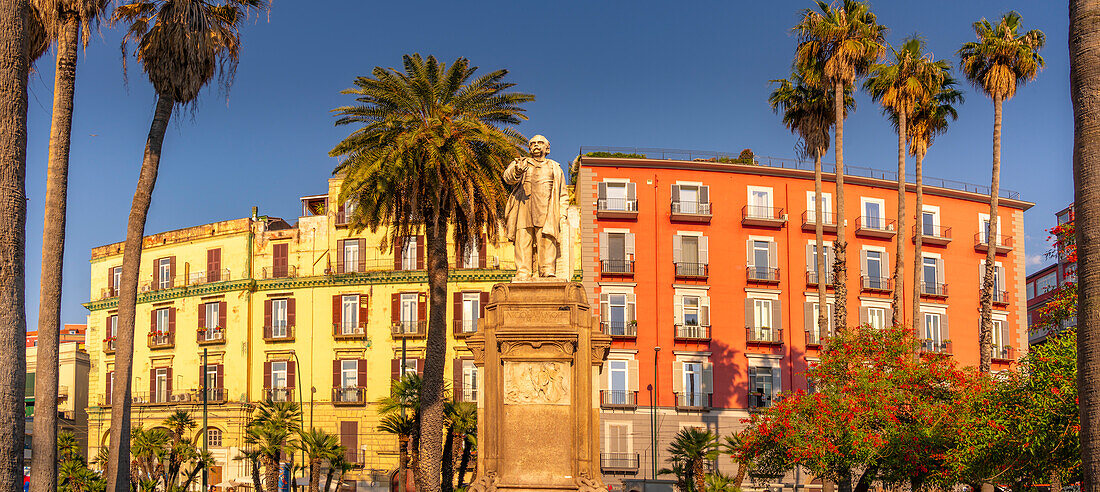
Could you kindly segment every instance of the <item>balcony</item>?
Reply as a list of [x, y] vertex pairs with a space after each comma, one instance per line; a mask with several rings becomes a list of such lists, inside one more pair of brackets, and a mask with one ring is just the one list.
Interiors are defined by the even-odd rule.
[[115, 353], [116, 347], [116, 337], [111, 337], [103, 340], [103, 349], [104, 353], [109, 355]]
[[[806, 339], [806, 345], [809, 347], [820, 347], [832, 334], [827, 332], [823, 335], [817, 330], [805, 330]], [[813, 321], [816, 326], [816, 319]]]
[[[837, 229], [837, 226], [835, 214], [828, 212], [822, 212], [822, 229], [824, 233], [836, 233]], [[816, 212], [808, 210], [802, 213], [802, 230], [809, 232], [816, 232]]]
[[1012, 346], [1004, 346], [992, 345], [991, 359], [995, 361], [1009, 362], [1015, 360], [1014, 352]]
[[288, 325], [284, 323], [284, 324], [263, 327], [263, 337], [266, 342], [277, 342], [294, 341], [294, 325]]
[[197, 330], [197, 343], [200, 345], [208, 345], [221, 344], [225, 343], [225, 329], [220, 327], [213, 327], [209, 328], [201, 327]]
[[707, 279], [709, 272], [709, 265], [706, 263], [698, 263], [676, 262], [674, 263], [675, 277], [686, 279]]
[[366, 338], [366, 334], [367, 322], [340, 322], [336, 323], [333, 323], [333, 335], [335, 340], [361, 340]]
[[394, 322], [391, 327], [391, 333], [394, 339], [399, 339], [403, 338], [408, 339], [423, 338], [426, 334], [426, 320], [418, 320], [410, 321], [405, 320]]
[[597, 201], [596, 213], [598, 218], [636, 219], [638, 214], [637, 199], [617, 198], [604, 198]]
[[634, 260], [618, 259], [601, 259], [601, 273], [605, 276], [628, 276], [632, 277], [634, 274]]
[[288, 402], [293, 401], [294, 394], [291, 388], [284, 387], [282, 388], [263, 388], [261, 396], [264, 401], [275, 402]]
[[[207, 403], [224, 403], [228, 400], [227, 396], [228, 392], [225, 388], [208, 388], [206, 391]], [[202, 388], [192, 391], [192, 401], [199, 404], [202, 404]]]
[[150, 276], [143, 282], [139, 283], [139, 291], [142, 293], [169, 289], [182, 286], [186, 283], [187, 278], [183, 276], [160, 278], [154, 278]]
[[1010, 298], [1008, 292], [1003, 290], [994, 290], [991, 292], [992, 300], [993, 305], [999, 305], [1003, 306], [1009, 304]]
[[474, 319], [455, 319], [453, 322], [453, 336], [457, 338], [464, 338], [477, 332], [478, 324], [478, 320]]
[[758, 327], [746, 327], [747, 333], [747, 341], [750, 344], [765, 345], [782, 345], [782, 328]]
[[231, 280], [230, 269], [216, 269], [214, 270], [191, 272], [187, 282], [188, 285], [200, 285]]
[[621, 338], [625, 339], [630, 338], [636, 338], [637, 334], [637, 322], [633, 320], [629, 321], [601, 321], [601, 328], [603, 333], [615, 338]]
[[[951, 228], [937, 225], [930, 228], [928, 227], [922, 227], [921, 236], [922, 245], [927, 244], [929, 245], [944, 246], [951, 242]], [[916, 232], [916, 226], [913, 227], [914, 240], [915, 242]]]
[[158, 331], [148, 333], [147, 337], [148, 339], [148, 347], [151, 349], [162, 349], [174, 347], [174, 331], [172, 330], [162, 332]]
[[[819, 282], [818, 281], [818, 274], [816, 271], [808, 270], [806, 272], [806, 284], [809, 286], [817, 286]], [[836, 284], [833, 272], [832, 272], [827, 269], [825, 274], [826, 282], [826, 287], [830, 288], [835, 287]]]
[[712, 202], [685, 201], [675, 200], [671, 202], [671, 210], [670, 219], [674, 221], [689, 222], [696, 222], [709, 223], [712, 217]]
[[775, 228], [781, 228], [787, 221], [787, 216], [784, 212], [783, 208], [745, 205], [742, 209], [742, 225]]
[[780, 280], [778, 268], [750, 266], [747, 269], [747, 282], [754, 283], [778, 284]]
[[930, 282], [921, 282], [920, 294], [922, 297], [939, 298], [946, 298], [948, 294], [946, 283]]
[[638, 453], [601, 453], [600, 458], [601, 471], [612, 473], [616, 472], [635, 473], [639, 470], [640, 459]]
[[676, 402], [676, 409], [683, 411], [705, 411], [712, 407], [712, 395], [709, 393], [696, 392], [690, 393], [679, 392], [674, 394]]
[[892, 292], [893, 288], [892, 279], [888, 277], [868, 276], [861, 276], [861, 290], [869, 292]]
[[261, 271], [261, 279], [290, 278], [297, 278], [298, 273], [295, 265], [289, 265], [284, 268], [268, 267], [263, 267]]
[[[995, 254], [1006, 254], [1014, 249], [1014, 240], [1012, 236], [994, 235], [993, 240], [993, 246], [995, 249]], [[990, 241], [989, 234], [985, 233], [979, 233], [974, 235], [975, 251], [986, 252], [990, 249]]]
[[760, 409], [770, 407], [773, 399], [771, 395], [766, 394], [761, 390], [749, 390], [748, 397], [749, 409]]
[[113, 287], [106, 288], [102, 288], [100, 294], [100, 295], [98, 300], [102, 300], [117, 297], [119, 293], [118, 290]]
[[350, 222], [351, 216], [354, 212], [354, 208], [351, 212], [347, 211], [345, 206], [337, 207], [337, 211], [335, 217], [334, 225], [338, 227], [342, 227], [347, 226]]
[[693, 325], [683, 324], [677, 324], [675, 327], [674, 339], [678, 341], [705, 342], [710, 342], [710, 326]]
[[951, 354], [951, 342], [948, 340], [939, 340], [926, 338], [920, 340], [920, 351], [926, 353]]
[[366, 404], [366, 390], [365, 386], [338, 386], [332, 388], [332, 404], [335, 406], [360, 406]]
[[889, 220], [879, 217], [864, 217], [862, 216], [856, 219], [856, 229], [855, 234], [859, 236], [886, 239], [892, 239], [896, 234], [896, 220]]
[[162, 388], [160, 390], [152, 392], [131, 392], [131, 404], [134, 406], [165, 405], [177, 403], [178, 397]]
[[455, 384], [454, 399], [459, 402], [477, 403], [478, 393], [476, 386], [465, 384]]
[[637, 392], [625, 390], [602, 390], [600, 393], [601, 408], [608, 409], [635, 409], [637, 406]]

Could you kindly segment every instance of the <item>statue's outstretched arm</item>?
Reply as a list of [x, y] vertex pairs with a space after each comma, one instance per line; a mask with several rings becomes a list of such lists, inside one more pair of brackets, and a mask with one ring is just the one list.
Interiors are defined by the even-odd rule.
[[509, 185], [514, 185], [520, 182], [526, 170], [526, 166], [520, 166], [520, 159], [515, 159], [507, 167], [502, 176], [504, 182]]

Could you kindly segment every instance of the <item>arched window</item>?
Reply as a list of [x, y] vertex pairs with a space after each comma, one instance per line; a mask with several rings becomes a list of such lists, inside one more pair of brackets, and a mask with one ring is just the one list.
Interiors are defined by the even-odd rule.
[[216, 428], [210, 427], [207, 431], [208, 446], [215, 447], [222, 447], [222, 431]]

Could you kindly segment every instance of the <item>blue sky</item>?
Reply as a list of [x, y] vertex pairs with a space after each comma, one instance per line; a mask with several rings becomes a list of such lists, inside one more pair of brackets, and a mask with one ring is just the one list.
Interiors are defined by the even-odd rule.
[[[330, 110], [351, 100], [338, 92], [377, 66], [399, 66], [402, 53], [421, 52], [449, 61], [462, 55], [484, 70], [507, 68], [518, 90], [536, 94], [521, 132], [546, 134], [552, 142], [551, 157], [566, 164], [584, 144], [731, 151], [751, 148], [759, 155], [793, 158], [796, 141], [768, 108], [769, 80], [787, 76], [796, 39], [788, 32], [810, 1], [732, 2], [728, 1], [468, 2], [275, 1], [269, 18], [244, 27], [240, 66], [229, 96], [210, 89], [190, 111], [175, 115], [165, 139], [160, 174], [148, 219], [147, 234], [248, 215], [251, 208], [292, 221], [301, 213], [298, 197], [321, 192], [336, 162], [326, 154], [349, 130], [334, 127]], [[1022, 14], [1025, 26], [1046, 32], [1046, 69], [1004, 106], [1002, 186], [1037, 204], [1026, 215], [1029, 272], [1039, 265], [1053, 214], [1072, 201], [1072, 113], [1068, 94], [1067, 7], [1063, 1], [878, 1], [871, 4], [894, 44], [915, 33], [925, 38], [934, 56], [957, 62], [954, 52], [973, 37], [971, 23], [983, 17], [995, 19], [1013, 8]], [[120, 29], [104, 25], [81, 56], [78, 70], [72, 145], [62, 321], [84, 323], [87, 312], [80, 304], [89, 298], [89, 252], [92, 247], [122, 240], [153, 107], [154, 94], [139, 65], [131, 63], [127, 82], [121, 68]], [[44, 58], [29, 85], [27, 292], [28, 328], [37, 327], [42, 215], [54, 62]], [[926, 175], [989, 185], [993, 104], [967, 85], [967, 99], [949, 133], [937, 140], [924, 163]], [[845, 163], [884, 169], [896, 167], [896, 139], [891, 126], [865, 94], [845, 126]]]

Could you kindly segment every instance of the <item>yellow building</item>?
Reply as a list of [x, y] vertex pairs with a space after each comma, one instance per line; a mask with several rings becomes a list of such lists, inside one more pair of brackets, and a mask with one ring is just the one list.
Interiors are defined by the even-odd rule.
[[[302, 197], [302, 215], [293, 225], [282, 219], [256, 215], [147, 236], [144, 240], [138, 301], [132, 388], [134, 424], [154, 427], [176, 408], [188, 409], [198, 421], [201, 411], [200, 377], [208, 378], [210, 446], [218, 464], [210, 483], [249, 477], [245, 463], [236, 459], [250, 411], [256, 403], [270, 398], [302, 401], [304, 426], [314, 426], [340, 436], [350, 459], [362, 466], [347, 477], [365, 486], [385, 483], [397, 464], [397, 438], [375, 430], [379, 420], [375, 402], [387, 395], [391, 379], [399, 372], [402, 340], [407, 341], [406, 370], [422, 372], [428, 306], [423, 236], [408, 237], [397, 255], [380, 248], [385, 232], [353, 234], [346, 225], [347, 209], [336, 201], [341, 179], [329, 179], [327, 194]], [[457, 400], [477, 401], [477, 377], [463, 340], [475, 330], [492, 284], [511, 280], [515, 267], [510, 243], [488, 244], [482, 239], [467, 249], [448, 245], [451, 262], [448, 290], [448, 374]], [[91, 299], [88, 303], [88, 345], [91, 356], [91, 397], [89, 411], [90, 456], [106, 444], [109, 433], [114, 335], [122, 242], [91, 250]], [[575, 252], [576, 242], [571, 240], [562, 250]], [[201, 362], [204, 349], [209, 354], [206, 368]]]

